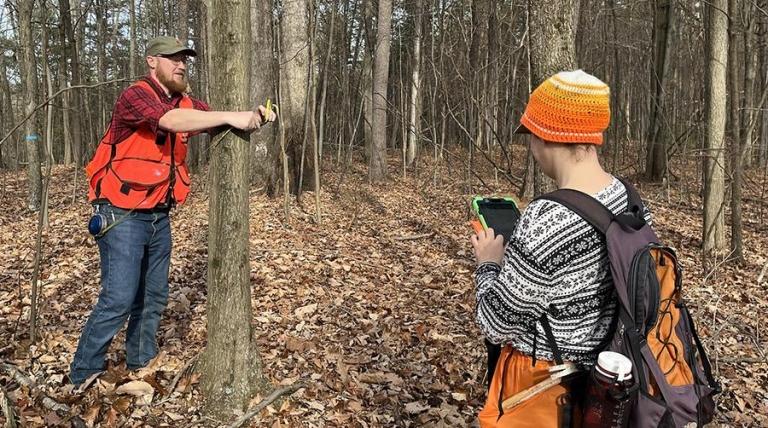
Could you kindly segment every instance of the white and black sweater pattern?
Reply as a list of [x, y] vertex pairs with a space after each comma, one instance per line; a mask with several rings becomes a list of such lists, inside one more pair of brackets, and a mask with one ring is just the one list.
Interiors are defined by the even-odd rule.
[[[546, 200], [535, 200], [526, 208], [505, 251], [503, 267], [491, 262], [479, 265], [475, 272], [477, 295], [476, 319], [482, 332], [490, 342], [508, 344], [525, 354], [548, 360], [554, 359], [541, 323], [536, 320], [549, 309], [548, 320], [564, 360], [594, 365], [597, 356], [594, 351], [608, 336], [616, 308], [612, 280], [604, 236], [579, 216], [557, 202]], [[593, 197], [617, 214], [625, 211], [627, 206], [626, 187], [615, 177], [611, 184]], [[646, 209], [645, 217], [650, 222], [650, 215]]]

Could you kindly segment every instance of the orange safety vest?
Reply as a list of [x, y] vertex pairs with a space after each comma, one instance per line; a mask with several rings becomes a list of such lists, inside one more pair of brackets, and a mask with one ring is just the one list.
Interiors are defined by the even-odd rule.
[[[156, 134], [145, 128], [139, 128], [127, 138], [121, 141], [112, 142], [109, 128], [96, 149], [93, 159], [86, 167], [89, 184], [88, 201], [106, 200], [114, 206], [125, 209], [151, 209], [165, 202], [170, 190], [175, 202], [179, 204], [184, 202], [190, 190], [190, 178], [188, 168], [185, 162], [187, 147], [180, 134], [169, 133], [164, 141], [158, 141]], [[179, 104], [179, 108], [193, 108], [192, 99], [184, 94]], [[143, 88], [154, 95], [160, 101], [159, 97], [146, 81], [139, 81], [134, 84]]]
[[[478, 420], [480, 428], [559, 428], [562, 424], [560, 408], [567, 390], [562, 384], [554, 386], [514, 408], [504, 412], [500, 412], [500, 402], [520, 392], [549, 378], [549, 368], [556, 363], [542, 360], [533, 361], [531, 357], [523, 354], [507, 344], [502, 350], [493, 375], [485, 404], [478, 414]], [[581, 427], [580, 414], [580, 409], [576, 409], [577, 415], [573, 426]]]

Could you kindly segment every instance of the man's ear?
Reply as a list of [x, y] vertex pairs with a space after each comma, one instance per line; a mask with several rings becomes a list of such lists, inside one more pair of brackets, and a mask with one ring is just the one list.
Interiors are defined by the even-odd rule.
[[146, 59], [147, 64], [150, 69], [152, 69], [156, 68], [157, 64], [157, 58], [154, 56], [147, 56]]

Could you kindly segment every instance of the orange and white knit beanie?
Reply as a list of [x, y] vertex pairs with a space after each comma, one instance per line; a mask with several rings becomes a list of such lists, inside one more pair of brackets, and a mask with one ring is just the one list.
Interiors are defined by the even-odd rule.
[[610, 123], [610, 89], [606, 84], [597, 78], [581, 70], [559, 72], [545, 81], [532, 92], [524, 113], [520, 120], [521, 124], [516, 133], [531, 133], [548, 142], [569, 143], [590, 143], [598, 145], [603, 144], [603, 133]]

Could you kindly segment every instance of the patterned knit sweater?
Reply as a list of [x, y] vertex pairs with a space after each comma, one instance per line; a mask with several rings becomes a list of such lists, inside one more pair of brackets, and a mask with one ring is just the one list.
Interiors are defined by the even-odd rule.
[[[524, 212], [506, 249], [502, 266], [492, 262], [480, 264], [475, 271], [477, 290], [476, 318], [481, 329], [490, 342], [508, 344], [525, 354], [548, 360], [554, 359], [539, 317], [548, 310], [548, 320], [564, 360], [591, 364], [595, 363], [597, 355], [594, 351], [609, 334], [617, 304], [613, 292], [613, 284], [604, 236], [579, 216], [557, 202], [546, 200], [536, 200], [531, 203]], [[615, 177], [611, 184], [593, 197], [618, 215], [627, 209], [627, 195], [625, 186]], [[650, 214], [645, 210], [646, 221], [650, 221]]]

